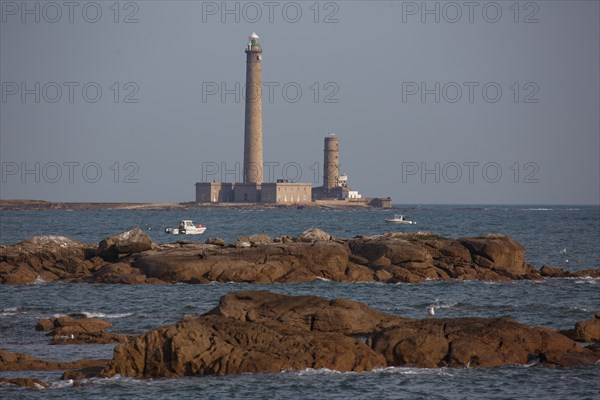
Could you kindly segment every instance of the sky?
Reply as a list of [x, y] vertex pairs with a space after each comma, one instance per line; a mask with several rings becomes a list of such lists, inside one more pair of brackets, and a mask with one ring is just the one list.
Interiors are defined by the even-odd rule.
[[0, 1], [0, 198], [77, 202], [165, 202], [194, 201], [195, 181], [241, 181], [244, 120], [245, 46], [252, 31], [258, 33], [262, 47], [264, 180], [286, 179], [322, 184], [323, 138], [333, 132], [340, 138], [340, 172], [348, 173], [350, 186], [365, 196], [391, 196], [395, 204], [600, 204], [600, 1], [481, 1], [467, 2], [415, 1], [84, 1]]

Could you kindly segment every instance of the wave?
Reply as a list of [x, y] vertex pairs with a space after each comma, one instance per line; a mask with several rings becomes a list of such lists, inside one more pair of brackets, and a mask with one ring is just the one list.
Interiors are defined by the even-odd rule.
[[594, 278], [587, 276], [589, 277], [582, 277], [582, 279], [574, 281], [575, 284], [596, 284], [598, 280], [598, 278]]
[[91, 312], [83, 312], [81, 314], [83, 315], [87, 318], [107, 318], [112, 319], [128, 317], [134, 314], [133, 312], [123, 313], [113, 313]]
[[[448, 376], [456, 376], [447, 368], [428, 368], [406, 367], [388, 367], [384, 368], [376, 368], [371, 372], [380, 373], [392, 374], [409, 375], [425, 375]], [[453, 372], [457, 372], [455, 369]]]
[[[307, 368], [299, 371], [295, 371], [285, 370], [281, 372], [285, 373], [289, 373], [290, 372], [298, 374], [300, 376], [325, 375], [329, 375], [336, 374], [334, 375], [343, 374], [343, 372], [329, 369], [325, 368], [313, 369], [315, 368]], [[352, 374], [356, 374], [356, 372], [346, 372]]]
[[53, 382], [50, 384], [50, 388], [62, 388], [69, 387], [73, 386], [74, 382], [72, 379], [67, 379], [69, 380], [64, 380]]
[[436, 304], [435, 303], [434, 308], [439, 309], [451, 308], [457, 305], [459, 303], [455, 302], [454, 303], [450, 303], [444, 304], [445, 303], [440, 304]]
[[68, 316], [74, 318], [101, 318], [112, 319], [128, 317], [134, 314], [133, 312], [123, 313], [111, 313], [93, 312], [81, 311], [83, 312], [78, 312], [66, 314], [53, 314], [51, 318], [56, 318]]
[[584, 276], [581, 276], [577, 277], [561, 277], [557, 278], [547, 277], [543, 279], [548, 280], [566, 280], [575, 281], [575, 283], [595, 283], [595, 282], [600, 280], [600, 277]]
[[18, 310], [18, 307], [6, 307], [2, 309], [2, 312], [0, 312], [0, 317], [12, 316], [17, 314]]
[[45, 281], [42, 277], [38, 275], [34, 281], [28, 284], [31, 285], [37, 285], [44, 284], [48, 281]]

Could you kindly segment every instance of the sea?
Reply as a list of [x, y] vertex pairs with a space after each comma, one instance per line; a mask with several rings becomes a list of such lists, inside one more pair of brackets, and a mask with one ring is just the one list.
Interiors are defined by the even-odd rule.
[[[377, 310], [410, 318], [426, 318], [428, 305], [434, 305], [437, 317], [508, 317], [529, 325], [569, 330], [579, 320], [588, 319], [600, 310], [600, 281], [589, 277], [570, 279], [545, 279], [540, 281], [492, 282], [481, 281], [461, 282], [428, 281], [417, 284], [343, 283], [321, 280], [309, 283], [275, 284], [232, 283], [147, 285], [67, 284], [59, 282], [38, 282], [28, 285], [0, 285], [0, 348], [14, 352], [24, 352], [43, 359], [62, 361], [86, 358], [111, 358], [114, 345], [48, 345], [49, 338], [34, 329], [37, 319], [70, 314], [81, 314], [105, 319], [113, 324], [113, 331], [129, 334], [141, 334], [155, 327], [176, 322], [185, 316], [201, 315], [216, 306], [221, 295], [237, 290], [264, 290], [292, 295], [315, 295], [327, 298], [341, 297], [362, 302]], [[167, 243], [181, 238], [163, 233], [165, 227], [176, 227], [179, 219], [192, 219], [208, 228], [202, 236], [186, 236], [185, 240], [204, 241], [215, 236], [233, 242], [239, 236], [257, 233], [294, 236], [311, 227], [318, 227], [337, 237], [350, 238], [359, 235], [377, 235], [392, 231], [430, 231], [452, 239], [499, 232], [511, 236], [525, 246], [527, 260], [539, 267], [549, 265], [573, 271], [600, 267], [600, 206], [494, 205], [409, 205], [390, 209], [346, 210], [318, 209], [192, 208], [186, 210], [98, 210], [0, 211], [0, 244], [16, 243], [36, 235], [61, 235], [85, 243], [96, 243], [108, 236], [139, 226], [157, 242]], [[600, 365], [570, 368], [547, 368], [529, 364], [489, 368], [439, 368], [427, 369], [407, 367], [386, 368], [364, 373], [342, 373], [324, 369], [230, 376], [188, 377], [176, 379], [135, 379], [118, 377], [86, 380], [82, 386], [60, 380], [61, 371], [0, 371], [0, 377], [30, 377], [44, 379], [52, 385], [46, 389], [32, 389], [0, 384], [0, 399], [26, 398], [147, 399], [167, 398], [238, 399], [592, 399], [600, 399]], [[393, 225], [384, 221], [399, 212], [417, 223], [413, 225]]]

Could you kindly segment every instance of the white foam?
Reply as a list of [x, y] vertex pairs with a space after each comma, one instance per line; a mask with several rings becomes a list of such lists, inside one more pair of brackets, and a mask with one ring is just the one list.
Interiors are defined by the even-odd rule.
[[85, 316], [87, 318], [122, 318], [127, 317], [133, 315], [133, 312], [125, 313], [116, 313], [110, 314], [112, 313], [92, 312], [84, 312], [86, 311], [80, 313]]
[[69, 387], [73, 386], [74, 381], [71, 379], [67, 379], [69, 380], [64, 380], [53, 382], [51, 383], [50, 387], [53, 388], [62, 388]]
[[409, 375], [426, 375], [449, 376], [455, 376], [455, 374], [450, 373], [448, 368], [428, 368], [406, 367], [387, 367], [385, 368], [374, 369], [373, 372], [394, 374]]
[[452, 303], [444, 304], [435, 305], [433, 306], [437, 309], [442, 309], [455, 307], [454, 306], [458, 303], [456, 302]]
[[[307, 368], [299, 371], [295, 371], [298, 375], [303, 376], [321, 375], [326, 374], [326, 375], [333, 374], [342, 374], [342, 372], [325, 368], [313, 369], [315, 368]], [[281, 372], [291, 372], [293, 371], [285, 370]]]
[[29, 283], [32, 285], [37, 285], [46, 283], [46, 282], [42, 277], [38, 275], [34, 282]]
[[578, 284], [596, 284], [597, 282], [597, 278], [595, 279], [591, 277], [587, 276], [589, 277], [582, 277], [582, 279], [580, 280], [576, 280], [575, 283]]

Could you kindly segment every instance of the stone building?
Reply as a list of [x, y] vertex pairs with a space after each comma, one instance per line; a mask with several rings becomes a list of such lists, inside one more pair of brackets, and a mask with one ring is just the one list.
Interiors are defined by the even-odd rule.
[[263, 183], [261, 191], [261, 199], [263, 203], [292, 204], [299, 204], [311, 202], [311, 198], [312, 188], [310, 183], [295, 183], [279, 180], [275, 183]]

